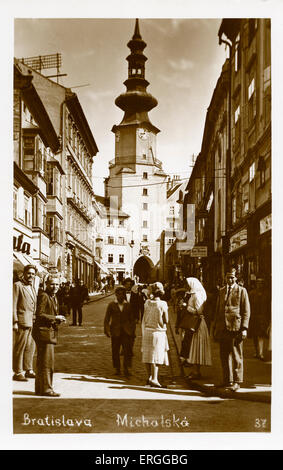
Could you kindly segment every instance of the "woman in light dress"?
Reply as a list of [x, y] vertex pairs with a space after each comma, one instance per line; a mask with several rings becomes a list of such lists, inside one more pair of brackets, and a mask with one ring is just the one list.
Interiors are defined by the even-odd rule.
[[146, 364], [147, 373], [148, 377], [147, 384], [153, 387], [164, 388], [158, 381], [158, 369], [159, 365], [169, 365], [168, 356], [169, 347], [166, 333], [168, 320], [168, 307], [166, 301], [160, 300], [164, 293], [163, 283], [157, 282], [151, 285], [151, 298], [146, 301], [144, 307], [144, 313], [142, 325], [142, 362]]
[[[200, 367], [204, 365], [208, 366], [212, 364], [211, 357], [211, 348], [209, 334], [204, 315], [204, 307], [207, 297], [205, 290], [200, 281], [196, 278], [190, 277], [186, 279], [188, 287], [185, 298], [185, 308], [189, 313], [198, 314], [200, 317], [200, 322], [199, 326], [195, 332], [186, 330], [182, 345], [180, 359], [183, 364], [191, 366], [191, 370], [188, 377], [191, 379], [196, 379], [201, 378]], [[177, 319], [176, 328], [176, 333], [180, 332]]]

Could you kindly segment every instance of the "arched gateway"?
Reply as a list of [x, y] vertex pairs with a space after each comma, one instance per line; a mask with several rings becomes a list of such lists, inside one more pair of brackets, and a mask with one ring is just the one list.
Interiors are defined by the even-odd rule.
[[139, 282], [143, 283], [147, 283], [152, 282], [152, 274], [153, 276], [154, 265], [152, 261], [149, 257], [145, 256], [140, 256], [142, 257], [138, 258], [134, 265], [133, 270], [133, 274], [139, 277]]

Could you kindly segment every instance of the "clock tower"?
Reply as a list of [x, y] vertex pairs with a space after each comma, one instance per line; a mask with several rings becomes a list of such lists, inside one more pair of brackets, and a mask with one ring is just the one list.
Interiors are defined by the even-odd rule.
[[124, 113], [122, 121], [117, 125], [113, 126], [112, 131], [115, 135], [115, 159], [109, 162], [109, 176], [105, 182], [105, 195], [116, 199], [118, 207], [130, 215], [129, 223], [135, 244], [132, 250], [132, 265], [130, 271], [142, 278], [139, 272], [139, 264], [146, 266], [145, 260], [139, 260], [144, 256], [152, 268], [156, 267], [159, 260], [160, 249], [158, 240], [165, 225], [166, 189], [166, 181], [167, 177], [162, 168], [162, 163], [156, 157], [156, 137], [160, 130], [151, 123], [148, 114], [150, 110], [157, 106], [158, 102], [147, 90], [149, 83], [145, 77], [145, 63], [147, 59], [143, 52], [146, 45], [140, 34], [138, 18], [135, 24], [134, 35], [127, 45], [131, 51], [126, 59], [128, 63], [128, 77], [124, 84], [127, 90], [116, 98], [115, 103]]

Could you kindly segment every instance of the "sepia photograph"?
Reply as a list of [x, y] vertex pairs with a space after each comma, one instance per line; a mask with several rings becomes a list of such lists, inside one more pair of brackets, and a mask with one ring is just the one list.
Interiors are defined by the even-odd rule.
[[246, 15], [217, 10], [217, 15], [164, 15], [161, 7], [151, 14], [125, 14], [126, 9], [99, 17], [94, 8], [78, 15], [13, 14], [13, 46], [10, 50], [11, 121], [10, 150], [7, 156], [12, 182], [7, 191], [11, 198], [13, 254], [9, 250], [11, 303], [8, 311], [11, 341], [8, 355], [11, 407], [11, 433], [15, 438], [86, 435], [132, 437], [139, 449], [139, 437], [186, 437], [217, 433], [271, 437], [273, 426], [272, 399], [273, 356], [272, 315], [273, 310], [272, 251], [272, 152], [273, 16], [249, 7]]

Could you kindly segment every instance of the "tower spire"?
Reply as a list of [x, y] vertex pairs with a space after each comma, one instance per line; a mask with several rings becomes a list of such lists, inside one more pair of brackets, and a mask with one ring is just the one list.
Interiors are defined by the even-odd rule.
[[145, 62], [147, 61], [147, 57], [143, 54], [146, 44], [140, 33], [139, 24], [139, 20], [136, 18], [134, 34], [132, 38], [127, 45], [131, 52], [126, 59], [128, 62], [128, 77], [124, 84], [127, 88], [126, 92], [117, 97], [115, 104], [125, 112], [123, 119], [121, 124], [125, 124], [141, 122], [149, 122], [148, 112], [159, 104], [156, 99], [145, 90], [150, 83], [145, 78]]
[[135, 29], [133, 37], [133, 39], [137, 39], [137, 38], [141, 39], [141, 35], [139, 29], [139, 21], [137, 17], [135, 25]]

